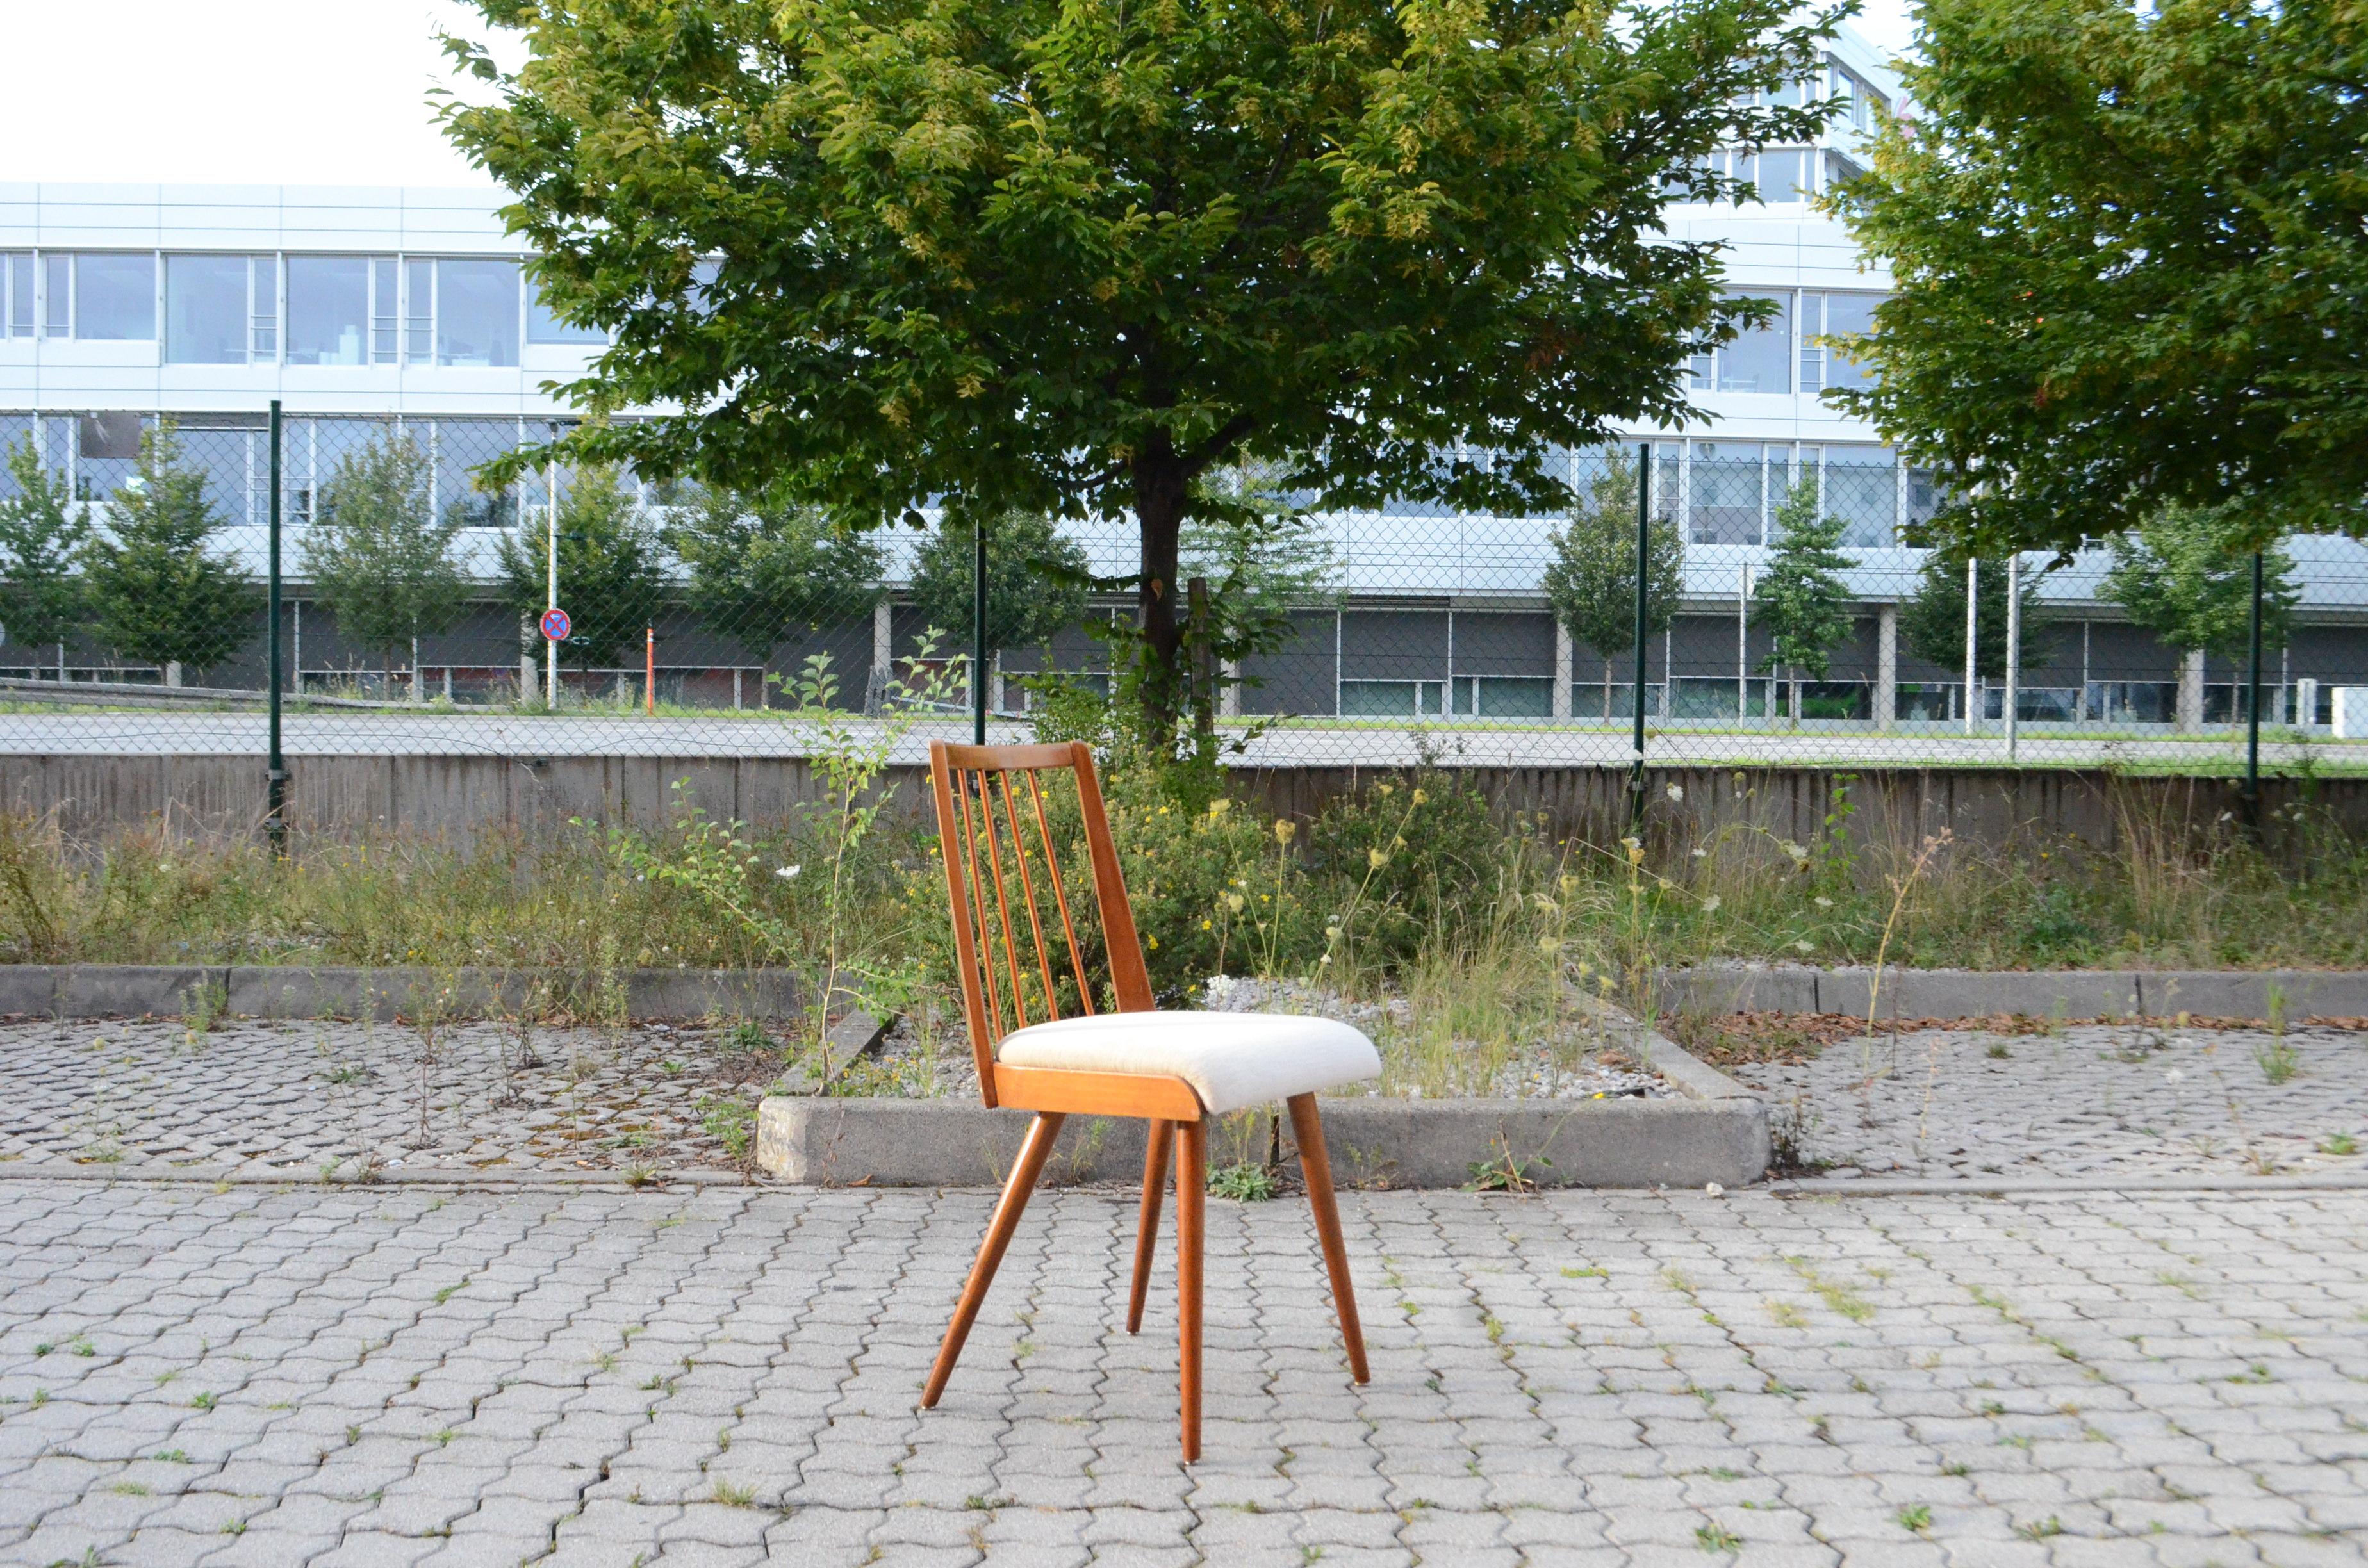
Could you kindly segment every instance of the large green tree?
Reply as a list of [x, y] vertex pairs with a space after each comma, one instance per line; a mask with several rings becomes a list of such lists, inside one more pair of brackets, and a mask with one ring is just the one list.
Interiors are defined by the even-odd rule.
[[2237, 506], [2246, 547], [2286, 530], [2368, 532], [2368, 17], [2352, 0], [2283, 0], [2272, 6], [2203, 0], [1923, 0], [1919, 59], [1905, 74], [1918, 111], [1886, 124], [1868, 175], [1836, 195], [1835, 203], [1896, 281], [1862, 350], [1871, 383], [1836, 398], [1873, 421], [1912, 460], [1957, 480], [1936, 524], [1987, 555], [2011, 548], [2073, 547], [2138, 526], [2169, 505]]
[[[560, 605], [571, 617], [571, 631], [561, 646], [561, 657], [581, 670], [617, 666], [631, 650], [636, 653], [666, 602], [667, 584], [662, 547], [651, 519], [611, 466], [592, 462], [563, 480], [558, 515], [557, 555]], [[547, 608], [547, 520], [529, 515], [498, 541], [503, 599], [529, 626]]]
[[873, 540], [836, 528], [818, 509], [764, 494], [753, 496], [710, 485], [677, 508], [661, 532], [666, 543], [689, 568], [689, 605], [708, 631], [736, 640], [767, 660], [780, 644], [810, 631], [840, 625], [869, 615], [882, 594], [882, 552]]
[[556, 311], [614, 339], [568, 394], [593, 405], [678, 408], [653, 420], [587, 426], [572, 438], [657, 472], [689, 470], [746, 489], [779, 482], [856, 528], [940, 506], [964, 517], [1132, 517], [1148, 716], [1172, 721], [1180, 697], [1179, 546], [1186, 522], [1232, 505], [1202, 477], [1243, 459], [1291, 464], [1291, 486], [1327, 508], [1405, 495], [1526, 516], [1567, 506], [1553, 453], [1607, 440], [1616, 422], [1684, 423], [1686, 356], [1770, 307], [1723, 295], [1716, 244], [1671, 237], [1661, 223], [1670, 185], [1705, 198], [1732, 188], [1705, 158], [1721, 145], [1799, 141], [1821, 125], [1827, 106], [1760, 107], [1757, 92], [1806, 74], [1830, 18], [1778, 0], [1619, 0], [1573, 6], [1446, 0], [1276, 0], [1255, 6], [1121, 4], [1109, 0], [677, 0], [666, 6], [476, 0], [524, 63], [506, 71], [483, 43], [450, 42], [483, 102], [452, 101], [446, 122], [457, 144], [512, 192], [505, 221], [539, 253], [531, 270]]
[[[1554, 612], [1573, 640], [1595, 651], [1604, 662], [1604, 713], [1611, 713], [1611, 661], [1634, 650], [1636, 634], [1637, 527], [1638, 479], [1634, 459], [1615, 449], [1592, 482], [1587, 503], [1573, 509], [1567, 527], [1549, 536], [1553, 555], [1545, 571], [1544, 590]], [[1683, 587], [1683, 544], [1674, 518], [1656, 509], [1645, 530], [1645, 636], [1657, 636], [1668, 626]]]
[[53, 474], [44, 467], [28, 438], [8, 451], [6, 460], [16, 494], [0, 500], [0, 626], [8, 642], [28, 646], [61, 643], [80, 629], [85, 597], [78, 561], [88, 529], [64, 474]]
[[[1919, 572], [1916, 591], [1899, 608], [1898, 631], [1911, 651], [1923, 660], [1951, 670], [1962, 670], [1965, 655], [1966, 567], [1964, 556], [1936, 550], [1927, 557]], [[2006, 671], [2008, 645], [2008, 563], [2004, 556], [1979, 559], [1975, 574], [1975, 676], [2002, 680]], [[2035, 666], [2046, 659], [2052, 641], [2039, 597], [2040, 574], [2026, 562], [2019, 575], [2021, 667]]]
[[1822, 509], [1816, 479], [1804, 477], [1793, 485], [1773, 519], [1780, 537], [1755, 595], [1755, 618], [1771, 635], [1771, 649], [1759, 665], [1764, 672], [1786, 671], [1793, 676], [1793, 699], [1789, 706], [1795, 725], [1801, 717], [1801, 680], [1823, 680], [1829, 668], [1832, 651], [1850, 636], [1852, 624], [1850, 591], [1842, 574], [1857, 563], [1841, 547], [1847, 521]]
[[[351, 643], [378, 653], [386, 671], [422, 637], [447, 631], [466, 609], [467, 577], [452, 553], [461, 517], [438, 519], [433, 503], [433, 467], [426, 453], [407, 436], [389, 429], [340, 460], [322, 492], [319, 518], [303, 535], [302, 562], [316, 596], [334, 616], [339, 633]], [[414, 660], [413, 690], [417, 696], [419, 683]]]
[[85, 579], [97, 638], [127, 659], [157, 665], [169, 680], [183, 670], [200, 671], [219, 664], [260, 630], [256, 620], [265, 603], [258, 585], [232, 556], [209, 547], [222, 525], [205, 494], [209, 477], [203, 470], [183, 464], [179, 442], [169, 426], [145, 430], [133, 472], [116, 492], [84, 548]]
[[[2122, 605], [2135, 623], [2155, 632], [2165, 644], [2183, 652], [2203, 651], [2241, 665], [2249, 655], [2251, 603], [2251, 552], [2238, 545], [2226, 521], [2190, 508], [2173, 507], [2112, 542], [2112, 565], [2102, 586], [2102, 597]], [[2264, 649], [2283, 648], [2289, 635], [2292, 608], [2299, 598], [2291, 559], [2281, 550], [2264, 551], [2261, 620]]]

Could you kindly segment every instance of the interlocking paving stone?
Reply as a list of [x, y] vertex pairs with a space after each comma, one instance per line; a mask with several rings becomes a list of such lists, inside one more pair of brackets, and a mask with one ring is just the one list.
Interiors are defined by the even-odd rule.
[[0, 1198], [0, 1563], [953, 1562], [1904, 1563], [2362, 1563], [2368, 1530], [2368, 1192], [1947, 1197], [1346, 1194], [1344, 1216], [1375, 1370], [1364, 1390], [1347, 1382], [1304, 1208], [1212, 1204], [1206, 1459], [1188, 1470], [1176, 1456], [1171, 1262], [1163, 1256], [1143, 1337], [1121, 1332], [1133, 1198], [1076, 1189], [1036, 1199], [940, 1409], [916, 1412], [916, 1395], [987, 1207], [985, 1194], [762, 1190], [502, 1192], [304, 1187], [212, 1189], [22, 1180]]
[[[2275, 1038], [2266, 1031], [2182, 1028], [2170, 1024], [2071, 1025], [2052, 1032], [2007, 1037], [1977, 1031], [1931, 1030], [1833, 1043], [1806, 1064], [1748, 1064], [1729, 1071], [1769, 1098], [1780, 1143], [1791, 1140], [1803, 1160], [1867, 1176], [1979, 1180], [1986, 1176], [2090, 1178], [2368, 1173], [2368, 1034], [2318, 1026], [2296, 1027]], [[2282, 1050], [2291, 1052], [2292, 1074], [2273, 1083]], [[2341, 1137], [2357, 1145], [2349, 1155], [2321, 1146]]]
[[653, 1024], [605, 1028], [461, 1023], [426, 1032], [401, 1023], [225, 1021], [201, 1035], [175, 1021], [71, 1020], [0, 1025], [0, 1165], [192, 1165], [310, 1175], [330, 1166], [349, 1176], [367, 1167], [502, 1172], [525, 1169], [728, 1168], [733, 1161], [702, 1108], [733, 1087], [751, 1058], [727, 1053], [721, 1031]]
[[[735, 1085], [757, 1059], [731, 1053], [719, 1031], [650, 1025], [609, 1028], [536, 1028], [524, 1039], [504, 1023], [456, 1024], [429, 1039], [403, 1023], [230, 1022], [197, 1036], [177, 1022], [71, 1021], [0, 1025], [0, 1170], [17, 1176], [65, 1165], [131, 1175], [166, 1165], [346, 1180], [372, 1172], [728, 1172], [734, 1160], [709, 1114], [721, 1096], [753, 1096], [760, 1084]], [[1805, 1065], [1754, 1064], [1735, 1073], [1770, 1099], [1773, 1123], [1801, 1158], [1852, 1175], [1977, 1180], [1988, 1177], [2250, 1176], [2368, 1172], [2368, 1035], [2302, 1026], [2283, 1036], [2135, 1023], [2013, 1037], [1942, 1030], [1835, 1043]], [[1258, 1258], [1258, 1283], [1305, 1332], [1289, 1343], [1312, 1353], [1326, 1344], [1323, 1288], [1281, 1258]], [[235, 1257], [142, 1288], [180, 1293], [213, 1290], [244, 1265]], [[488, 1272], [465, 1312], [494, 1312], [496, 1290], [522, 1288], [528, 1277]], [[1212, 1346], [1241, 1316], [1213, 1281], [1209, 1314]], [[372, 1276], [373, 1295], [438, 1290], [446, 1283]], [[1041, 1340], [1039, 1372], [1067, 1366], [1079, 1347]], [[2273, 1083], [2262, 1062], [2290, 1050], [2293, 1075]], [[527, 1250], [497, 1267], [529, 1267], [543, 1256]]]

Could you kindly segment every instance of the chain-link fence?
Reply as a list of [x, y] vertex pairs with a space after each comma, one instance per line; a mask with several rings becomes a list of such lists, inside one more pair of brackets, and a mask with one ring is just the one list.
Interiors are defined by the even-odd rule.
[[[1655, 763], [2073, 764], [2223, 770], [2241, 765], [2251, 729], [2253, 562], [2180, 549], [2175, 530], [2076, 557], [1963, 562], [1914, 547], [1937, 492], [1877, 445], [1657, 440], [1645, 537], [1645, 662], [1636, 665], [1636, 447], [1568, 455], [1579, 503], [1566, 517], [1480, 517], [1418, 504], [1291, 520], [1294, 501], [1238, 472], [1212, 482], [1266, 505], [1273, 525], [1244, 535], [1201, 528], [1186, 540], [1184, 575], [1204, 577], [1234, 655], [1211, 670], [1216, 725], [1256, 764], [1629, 764], [1638, 703]], [[1105, 691], [1137, 551], [1130, 525], [1001, 524], [989, 535], [985, 691], [970, 687], [974, 555], [967, 539], [899, 529], [849, 540], [805, 515], [621, 472], [544, 467], [497, 491], [477, 482], [482, 464], [552, 433], [539, 420], [288, 416], [281, 428], [280, 679], [288, 754], [794, 755], [813, 743], [800, 712], [876, 713], [915, 687], [933, 687], [909, 739], [968, 735], [973, 695], [984, 695], [994, 735], [1023, 735], [1050, 680]], [[271, 434], [262, 412], [0, 414], [0, 751], [264, 754], [268, 743]], [[2260, 760], [2266, 770], [2368, 765], [2368, 551], [2353, 540], [2295, 538], [2261, 561]]]

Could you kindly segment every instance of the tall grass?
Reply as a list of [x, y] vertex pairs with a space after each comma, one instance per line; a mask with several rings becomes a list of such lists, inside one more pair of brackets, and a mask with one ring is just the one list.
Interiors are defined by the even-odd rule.
[[[150, 826], [84, 843], [22, 814], [0, 813], [0, 961], [484, 966], [500, 968], [746, 967], [769, 961], [744, 927], [718, 917], [696, 893], [634, 872], [600, 832], [571, 825], [545, 835], [488, 834], [465, 848], [431, 837], [297, 838], [284, 862], [256, 843], [230, 838], [195, 840]], [[867, 891], [856, 912], [867, 930], [893, 939], [916, 920], [905, 898], [908, 872], [887, 853], [873, 853], [856, 869]], [[771, 911], [819, 931], [821, 898], [812, 883], [767, 878], [760, 892]], [[768, 863], [796, 864], [805, 846], [789, 834], [759, 836]]]
[[[1352, 997], [1415, 997], [1423, 1040], [1513, 1037], [1550, 1025], [1567, 985], [1629, 989], [1657, 967], [1716, 959], [1869, 963], [1889, 935], [1888, 961], [1910, 967], [2311, 967], [2368, 965], [2368, 845], [2321, 822], [2285, 824], [2294, 850], [2267, 853], [2231, 823], [2192, 826], [2126, 806], [2111, 853], [2044, 839], [2006, 850], [1955, 841], [1911, 878], [1922, 843], [1863, 835], [1842, 801], [1811, 842], [1791, 842], [1762, 825], [1730, 824], [1699, 844], [1665, 849], [1563, 837], [1524, 816], [1502, 824], [1451, 774], [1379, 782], [1307, 823], [1279, 824], [1224, 798], [1199, 808], [1163, 799], [1155, 782], [1111, 778], [1112, 815], [1158, 991], [1178, 1002], [1216, 971], [1309, 981]], [[703, 967], [779, 962], [692, 889], [643, 875], [606, 833], [573, 826], [537, 835], [482, 835], [467, 847], [428, 837], [299, 838], [283, 862], [246, 839], [198, 839], [150, 826], [78, 841], [50, 821], [0, 812], [0, 961], [64, 961]], [[908, 953], [942, 981], [947, 913], [928, 837], [910, 818], [885, 820], [849, 865], [841, 916], [861, 951]], [[822, 953], [829, 930], [820, 879], [757, 878], [768, 913]], [[784, 824], [746, 835], [766, 865], [820, 864], [811, 835]], [[641, 845], [663, 854], [680, 827], [639, 835]]]

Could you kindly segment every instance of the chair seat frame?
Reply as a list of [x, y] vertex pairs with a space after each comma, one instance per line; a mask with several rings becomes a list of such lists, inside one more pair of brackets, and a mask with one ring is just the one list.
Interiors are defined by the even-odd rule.
[[[937, 742], [930, 745], [930, 767], [965, 1010], [984, 1103], [1034, 1112], [924, 1389], [922, 1408], [938, 1404], [1066, 1118], [1072, 1115], [1143, 1119], [1149, 1126], [1126, 1330], [1139, 1333], [1154, 1262], [1164, 1191], [1173, 1168], [1176, 1195], [1181, 1448], [1188, 1464], [1201, 1454], [1203, 1276], [1208, 1113], [1190, 1083], [1179, 1076], [1021, 1067], [997, 1062], [994, 1053], [1006, 1035], [1028, 1025], [1030, 990], [1046, 1021], [1059, 1017], [1061, 990], [1042, 903], [1050, 894], [1082, 1013], [1095, 1012], [1098, 989], [1089, 979], [1040, 775], [1073, 773], [1110, 982], [1104, 996], [1120, 1012], [1153, 1011], [1153, 994], [1089, 751], [1083, 744], [973, 747]], [[1362, 1385], [1370, 1375], [1316, 1100], [1311, 1092], [1288, 1098], [1293, 1135], [1353, 1381]], [[1024, 782], [1036, 836], [1033, 869], [1013, 776]], [[1021, 945], [1032, 937], [1032, 963], [1022, 963]], [[1012, 915], [1014, 882], [1024, 915]]]

